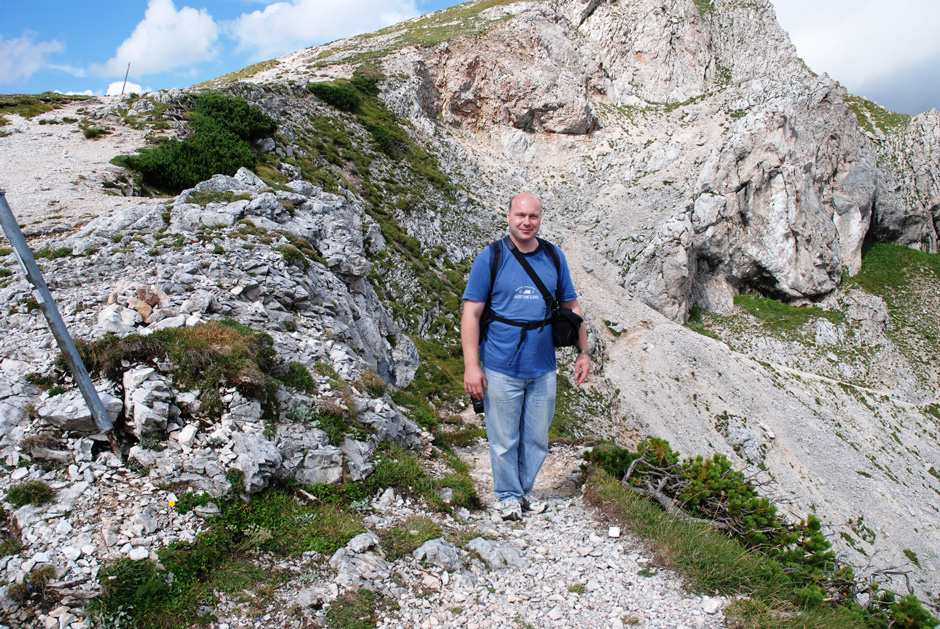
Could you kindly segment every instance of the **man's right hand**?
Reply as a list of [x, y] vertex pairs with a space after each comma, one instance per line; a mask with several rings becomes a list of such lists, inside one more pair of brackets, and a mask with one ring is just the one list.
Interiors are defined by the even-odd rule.
[[480, 320], [486, 303], [465, 300], [461, 323], [461, 336], [465, 370], [464, 377], [465, 391], [472, 397], [476, 399], [483, 399], [486, 386], [486, 379], [480, 366], [479, 352], [480, 336]]
[[486, 378], [481, 368], [477, 367], [469, 367], [465, 369], [464, 380], [465, 391], [473, 398], [479, 400], [484, 398], [484, 391], [487, 387]]

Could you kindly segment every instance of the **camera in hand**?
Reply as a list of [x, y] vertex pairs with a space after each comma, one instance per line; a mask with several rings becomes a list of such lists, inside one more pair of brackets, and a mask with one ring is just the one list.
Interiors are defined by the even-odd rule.
[[478, 399], [471, 397], [472, 405], [475, 413], [480, 414], [484, 414], [484, 404], [482, 399]]

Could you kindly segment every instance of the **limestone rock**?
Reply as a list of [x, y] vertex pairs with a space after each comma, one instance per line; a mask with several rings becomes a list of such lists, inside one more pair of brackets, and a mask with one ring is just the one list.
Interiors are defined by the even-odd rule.
[[932, 253], [940, 252], [940, 181], [937, 176], [940, 159], [940, 112], [934, 109], [912, 118], [904, 129], [897, 133], [884, 134], [878, 131], [878, 151], [884, 158], [879, 163], [879, 174], [872, 230], [874, 239], [884, 242], [894, 242], [923, 249]]
[[455, 545], [440, 538], [427, 541], [414, 551], [415, 558], [451, 572], [463, 569], [463, 564], [460, 558], [459, 551]]
[[173, 398], [167, 380], [152, 368], [140, 366], [125, 373], [123, 379], [125, 395], [125, 415], [133, 421], [127, 426], [138, 439], [147, 434], [166, 432], [170, 418]]
[[[88, 434], [101, 432], [97, 427], [89, 409], [78, 389], [74, 389], [47, 399], [37, 409], [37, 415], [43, 420], [63, 431]], [[113, 396], [103, 387], [96, 387], [99, 396], [112, 422], [116, 421], [123, 407], [121, 400]]]
[[232, 467], [244, 471], [244, 479], [245, 491], [249, 494], [257, 493], [267, 487], [282, 461], [282, 456], [276, 446], [262, 436], [255, 434], [236, 433], [233, 437], [232, 451], [238, 456]]
[[467, 544], [467, 548], [478, 553], [492, 570], [504, 570], [509, 568], [518, 569], [524, 569], [527, 565], [525, 560], [516, 548], [508, 544], [486, 539], [482, 537], [476, 537]]
[[350, 480], [356, 482], [364, 479], [375, 470], [375, 465], [372, 460], [372, 456], [375, 448], [371, 443], [346, 438], [341, 448], [346, 460]]

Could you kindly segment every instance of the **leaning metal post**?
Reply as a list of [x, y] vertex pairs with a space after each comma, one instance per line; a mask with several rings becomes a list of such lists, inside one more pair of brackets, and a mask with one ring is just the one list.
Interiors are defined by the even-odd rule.
[[91, 411], [95, 424], [109, 439], [113, 452], [122, 460], [121, 451], [113, 434], [113, 424], [92, 382], [85, 366], [69, 333], [14, 216], [5, 198], [5, 191], [0, 187], [0, 224], [9, 240], [27, 279], [34, 288], [34, 295], [45, 318], [86, 403]]

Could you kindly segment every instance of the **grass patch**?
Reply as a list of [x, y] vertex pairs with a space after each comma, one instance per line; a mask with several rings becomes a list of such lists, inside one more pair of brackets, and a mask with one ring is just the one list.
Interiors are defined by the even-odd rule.
[[720, 337], [708, 328], [704, 320], [701, 308], [697, 307], [691, 307], [689, 314], [689, 318], [685, 325], [690, 329], [698, 333], [715, 339], [720, 340]]
[[40, 506], [51, 501], [53, 496], [53, 490], [48, 484], [42, 481], [27, 481], [9, 488], [6, 497], [7, 502], [18, 508], [28, 504], [35, 506]]
[[111, 131], [107, 129], [98, 127], [88, 126], [84, 126], [82, 129], [83, 136], [88, 139], [96, 140], [103, 136], [111, 133]]
[[874, 134], [876, 128], [885, 133], [896, 131], [906, 127], [912, 116], [906, 114], [890, 111], [871, 101], [858, 96], [848, 95], [845, 102], [856, 115], [859, 125], [870, 133]]
[[913, 280], [926, 275], [933, 279], [940, 279], [940, 254], [930, 254], [904, 246], [884, 243], [877, 243], [864, 246], [861, 271], [849, 281], [870, 293], [884, 297], [895, 291], [909, 288]]
[[71, 247], [64, 247], [53, 249], [45, 247], [37, 251], [33, 254], [35, 259], [49, 259], [51, 260], [63, 258], [72, 256], [73, 251]]
[[306, 366], [302, 363], [293, 361], [289, 364], [287, 373], [279, 377], [279, 380], [286, 385], [303, 392], [312, 393], [316, 392], [317, 388], [316, 383]]
[[905, 356], [919, 377], [930, 387], [935, 386], [938, 369], [937, 357], [940, 353], [940, 320], [935, 316], [940, 307], [940, 255], [927, 253], [899, 245], [878, 243], [864, 246], [862, 258], [862, 268], [856, 276], [845, 280], [845, 288], [856, 287], [883, 299], [888, 309], [889, 324], [885, 332]]
[[0, 506], [0, 557], [17, 554], [23, 549], [22, 534], [15, 519], [4, 507]]
[[364, 530], [357, 518], [344, 509], [332, 504], [311, 506], [297, 502], [289, 486], [275, 486], [254, 497], [248, 504], [233, 494], [220, 500], [222, 513], [207, 520], [210, 527], [190, 543], [177, 543], [158, 551], [160, 565], [150, 561], [117, 560], [103, 566], [98, 574], [103, 586], [103, 594], [89, 605], [93, 618], [100, 623], [124, 616], [130, 625], [141, 629], [190, 627], [207, 621], [202, 605], [211, 602], [213, 589], [233, 593], [244, 591], [268, 580], [269, 576], [250, 560], [255, 552], [269, 552], [281, 556], [295, 556], [312, 549], [329, 555]]
[[264, 332], [255, 332], [240, 323], [227, 319], [218, 321], [212, 321], [189, 328], [184, 327], [161, 330], [149, 336], [132, 335], [121, 339], [109, 336], [92, 343], [75, 340], [88, 371], [114, 379], [123, 374], [122, 360], [143, 364], [154, 360], [170, 358], [176, 365], [174, 384], [184, 390], [196, 388], [214, 388], [224, 380], [240, 388], [244, 394], [256, 396], [264, 391], [264, 374], [271, 371], [275, 355], [272, 338]]
[[798, 329], [808, 322], [820, 318], [826, 319], [836, 325], [845, 320], [845, 315], [841, 311], [833, 310], [825, 310], [815, 307], [797, 307], [769, 298], [743, 294], [734, 296], [734, 304], [761, 322], [764, 329], [771, 333], [789, 333]]
[[383, 531], [381, 535], [381, 545], [389, 561], [394, 561], [413, 552], [427, 541], [441, 537], [441, 531], [440, 526], [428, 517], [414, 515], [408, 517], [395, 527], [387, 531]]
[[0, 95], [0, 116], [7, 114], [17, 114], [27, 119], [62, 107], [70, 103], [88, 100], [91, 96], [76, 96], [60, 94], [49, 92], [38, 94], [12, 94]]
[[[482, 36], [500, 24], [504, 20], [487, 20], [479, 17], [482, 12], [493, 7], [511, 4], [521, 0], [484, 0], [472, 3], [468, 2], [412, 20], [405, 24], [397, 24], [368, 35], [356, 38], [344, 48], [325, 50], [311, 60], [316, 66], [330, 65], [335, 59], [342, 58], [344, 62], [353, 64], [374, 63], [395, 50], [409, 46], [433, 47], [444, 41], [451, 41], [470, 36]], [[395, 36], [385, 47], [364, 52], [359, 52], [365, 39], [370, 37], [394, 35]]]
[[345, 594], [334, 600], [326, 614], [326, 626], [332, 629], [371, 629], [377, 620], [377, 606], [375, 594], [368, 590], [362, 589], [356, 592]]
[[236, 193], [232, 190], [222, 192], [205, 190], [203, 191], [193, 191], [187, 198], [187, 203], [191, 203], [200, 205], [204, 207], [210, 203], [231, 203], [241, 200], [247, 200], [251, 199], [251, 193]]
[[238, 82], [244, 79], [249, 78], [260, 72], [276, 67], [281, 64], [279, 60], [273, 59], [254, 64], [234, 72], [225, 74], [219, 77], [194, 85], [193, 88], [198, 88], [215, 86]]
[[392, 399], [396, 404], [409, 410], [412, 417], [425, 429], [434, 430], [437, 426], [437, 413], [435, 408], [459, 406], [463, 404], [466, 396], [463, 389], [463, 364], [462, 351], [459, 345], [445, 346], [437, 341], [415, 338], [414, 342], [421, 357], [421, 363], [412, 382], [405, 388], [392, 394]]
[[[76, 338], [76, 346], [89, 372], [118, 381], [124, 372], [123, 361], [135, 364], [148, 364], [156, 360], [169, 361], [175, 366], [172, 374], [174, 386], [180, 390], [201, 389], [199, 416], [218, 419], [223, 411], [221, 390], [227, 386], [235, 386], [244, 396], [260, 400], [265, 418], [277, 418], [276, 376], [278, 372], [272, 338], [266, 333], [253, 331], [248, 327], [233, 320], [226, 319], [188, 327], [183, 327], [160, 330], [149, 336], [133, 335], [122, 338], [110, 335], [92, 343]], [[56, 364], [61, 371], [65, 369], [64, 359], [59, 355]]]
[[434, 433], [435, 440], [435, 444], [443, 448], [464, 447], [468, 447], [476, 443], [481, 439], [485, 439], [487, 434], [485, 428], [479, 426], [471, 425], [461, 427], [454, 431], [440, 430]]

